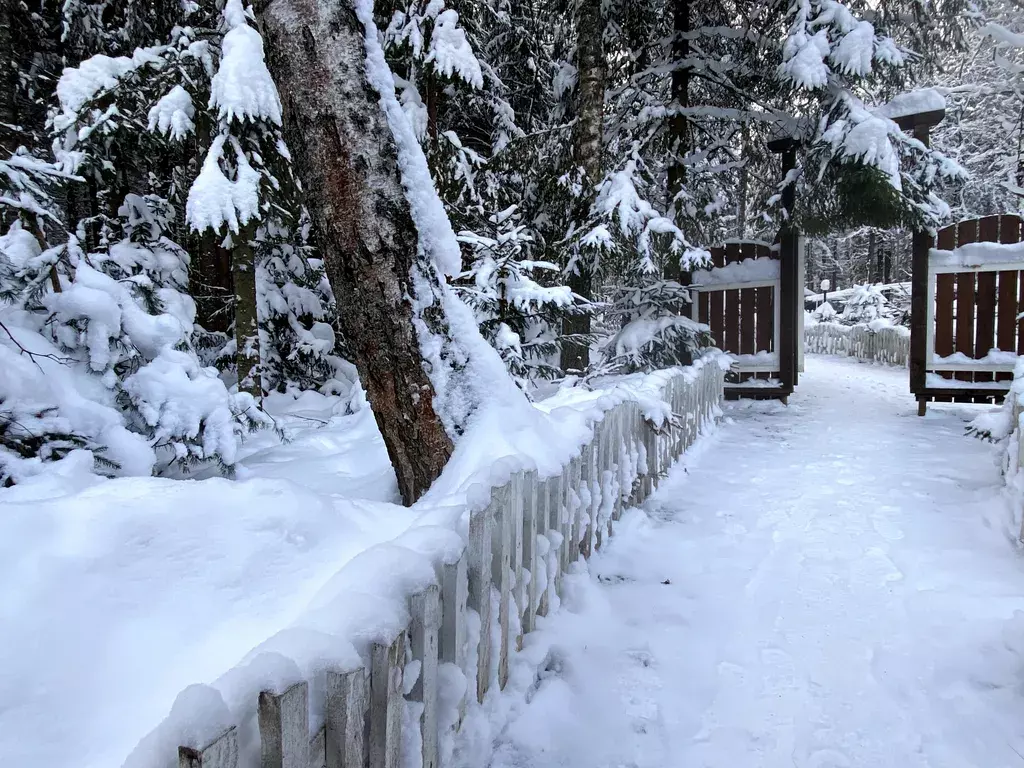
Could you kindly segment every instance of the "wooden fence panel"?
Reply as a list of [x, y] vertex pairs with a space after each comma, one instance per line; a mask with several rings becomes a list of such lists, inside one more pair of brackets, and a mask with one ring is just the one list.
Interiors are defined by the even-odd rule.
[[261, 768], [309, 768], [308, 683], [300, 682], [279, 695], [266, 691], [260, 692], [258, 702], [258, 723], [261, 751]]
[[[955, 349], [970, 358], [974, 353], [974, 330], [976, 295], [975, 297], [976, 275], [974, 271], [956, 273], [956, 308], [955, 331]], [[959, 223], [957, 227], [956, 247], [978, 241], [978, 228], [976, 219]], [[974, 374], [970, 372], [959, 372], [954, 375], [957, 380], [968, 382], [974, 381]]]
[[[951, 355], [954, 350], [953, 322], [954, 316], [955, 276], [951, 274], [938, 274], [936, 280], [934, 318], [935, 327], [934, 346], [935, 355], [945, 357]], [[951, 225], [940, 230], [937, 239], [937, 248], [944, 250], [952, 250], [956, 244], [956, 225]]]
[[[709, 294], [708, 318], [707, 322], [711, 329], [716, 345], [723, 349], [726, 348], [724, 317], [725, 317], [725, 298], [722, 291], [714, 291]], [[710, 248], [713, 268], [725, 266], [725, 248]]]
[[[774, 293], [771, 287], [756, 288], [756, 347], [755, 352], [765, 351], [770, 352], [778, 352], [774, 348]], [[772, 258], [770, 246], [757, 244], [756, 253], [757, 258]], [[771, 374], [760, 374], [765, 378], [770, 378]]]
[[[1024, 337], [1020, 336], [1017, 316], [1021, 310], [1018, 291], [1024, 291], [1020, 271], [1003, 271], [998, 273], [997, 345], [1000, 350], [1022, 352], [1021, 348], [1024, 343]], [[999, 242], [1006, 244], [1012, 244], [1020, 241], [1020, 219], [1016, 216], [1005, 215], [1000, 217]], [[1008, 372], [997, 373], [997, 380], [1004, 381], [1012, 380], [1012, 374]]]
[[[977, 276], [976, 297], [976, 318], [974, 358], [984, 358], [995, 346], [995, 334], [997, 303], [996, 289], [997, 285], [997, 272], [979, 272]], [[999, 216], [989, 216], [981, 219], [978, 226], [978, 238], [980, 242], [998, 242]], [[990, 382], [996, 380], [992, 372], [976, 372], [974, 380], [978, 382]]]
[[[740, 343], [738, 351], [741, 354], [753, 354], [757, 351], [756, 346], [756, 289], [743, 289], [740, 293]], [[739, 245], [741, 260], [756, 259], [756, 244], [749, 242], [745, 242]]]
[[[1012, 276], [1013, 284], [1007, 277], [1007, 290], [1006, 305], [1001, 304], [1000, 313], [1004, 305], [1007, 309], [1006, 318], [1000, 322], [1001, 338], [999, 349], [1007, 351], [1016, 351], [1018, 355], [1024, 354], [1024, 334], [1020, 324], [1016, 318], [1024, 309], [1024, 270], [1005, 273], [1000, 273], [1000, 290], [1002, 290], [1002, 279], [1004, 274]], [[1020, 217], [1015, 215], [1002, 215], [1000, 219], [1000, 242], [1004, 244], [1013, 244], [1021, 242], [1023, 234], [1021, 229], [1022, 221]], [[1011, 374], [1005, 374], [1005, 380], [1013, 379]], [[1012, 300], [1016, 300], [1015, 306], [1010, 310]], [[1004, 336], [1007, 344], [1006, 348], [1002, 346]]]
[[[725, 315], [724, 319], [725, 333], [725, 350], [736, 353], [740, 350], [740, 291], [734, 289], [725, 291]], [[727, 265], [740, 261], [740, 251], [738, 243], [727, 243], [725, 250], [725, 259]]]
[[410, 699], [424, 704], [420, 719], [421, 739], [421, 768], [438, 768], [439, 760], [438, 728], [439, 662], [439, 633], [441, 621], [440, 587], [432, 585], [411, 598], [411, 615], [410, 638], [413, 659], [420, 662], [420, 671], [410, 693]]

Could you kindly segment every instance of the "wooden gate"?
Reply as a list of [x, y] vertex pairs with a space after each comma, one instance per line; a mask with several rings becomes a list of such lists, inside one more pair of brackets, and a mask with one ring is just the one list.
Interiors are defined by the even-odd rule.
[[924, 302], [915, 302], [912, 314], [911, 390], [919, 402], [919, 412], [923, 415], [927, 402], [1001, 402], [1008, 389], [1017, 356], [1024, 353], [1024, 334], [1017, 317], [1024, 306], [1024, 246], [1016, 245], [1021, 242], [1021, 218], [1013, 214], [962, 221], [941, 229], [927, 253], [927, 262], [916, 255], [912, 291], [924, 294]]
[[712, 264], [709, 269], [693, 272], [691, 288], [698, 296], [691, 306], [693, 319], [708, 325], [717, 346], [736, 358], [726, 384], [726, 397], [733, 399], [740, 397], [786, 399], [796, 384], [798, 350], [796, 346], [799, 318], [795, 311], [783, 311], [787, 307], [793, 309], [799, 277], [797, 272], [789, 275], [780, 256], [780, 246], [757, 241], [733, 241], [711, 250]]

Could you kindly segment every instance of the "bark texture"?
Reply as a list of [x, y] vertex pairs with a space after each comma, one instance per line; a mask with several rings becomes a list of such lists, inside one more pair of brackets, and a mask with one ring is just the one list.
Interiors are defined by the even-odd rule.
[[425, 492], [443, 469], [454, 446], [433, 406], [433, 392], [413, 326], [410, 273], [417, 251], [417, 233], [402, 186], [395, 141], [379, 103], [379, 96], [367, 81], [364, 31], [350, 3], [333, 0], [272, 0], [260, 10], [270, 70], [277, 83], [285, 109], [285, 132], [312, 219], [314, 240], [321, 253], [337, 299], [339, 322], [396, 472], [403, 502], [409, 505]]
[[254, 226], [243, 227], [234, 241], [231, 257], [232, 280], [235, 294], [234, 310], [236, 351], [235, 357], [239, 391], [250, 393], [258, 402], [262, 402], [262, 386], [259, 365], [260, 359], [259, 346], [255, 255], [251, 240], [254, 234]]
[[[602, 131], [605, 89], [605, 64], [603, 46], [604, 23], [601, 8], [602, 0], [581, 0], [578, 5], [578, 115], [573, 141], [574, 161], [582, 170], [586, 181], [592, 187], [600, 182], [602, 167]], [[562, 343], [561, 368], [565, 373], [586, 371], [590, 363], [589, 343], [577, 343], [567, 340]], [[593, 277], [588, 263], [579, 263], [578, 272], [569, 276], [569, 287], [577, 294], [587, 299], [593, 298]], [[568, 316], [563, 322], [563, 335], [589, 335], [591, 331], [591, 319], [589, 315]]]
[[668, 170], [668, 188], [670, 205], [674, 206], [676, 197], [683, 189], [686, 183], [686, 171], [685, 160], [692, 147], [690, 120], [684, 111], [690, 107], [690, 66], [689, 62], [690, 50], [689, 33], [691, 28], [690, 11], [690, 0], [673, 0], [673, 25], [671, 93], [674, 107], [678, 111], [671, 117], [670, 130], [672, 157]]

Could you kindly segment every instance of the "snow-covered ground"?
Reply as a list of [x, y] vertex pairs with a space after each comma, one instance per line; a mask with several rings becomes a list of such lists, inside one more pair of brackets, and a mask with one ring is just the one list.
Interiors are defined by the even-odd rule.
[[669, 409], [658, 394], [677, 370], [607, 380], [596, 390], [567, 387], [533, 408], [524, 401], [481, 410], [438, 481], [413, 509], [398, 506], [397, 484], [370, 408], [357, 396], [351, 414], [344, 400], [307, 393], [297, 400], [276, 396], [268, 403], [276, 423], [291, 439], [285, 443], [272, 431], [261, 432], [243, 444], [236, 480], [223, 479], [209, 468], [189, 479], [138, 477], [107, 479], [92, 474], [89, 456], [75, 454], [11, 488], [0, 489], [0, 755], [5, 763], [43, 768], [106, 768], [123, 764], [151, 768], [176, 755], [176, 746], [216, 734], [221, 721], [240, 722], [255, 705], [258, 691], [310, 678], [326, 669], [352, 668], [358, 648], [380, 635], [391, 637], [407, 623], [405, 599], [439, 553], [466, 535], [470, 503], [480, 504], [514, 472], [528, 469], [552, 476], [593, 437], [592, 423], [625, 398], [636, 400], [651, 419], [667, 419]]
[[990, 445], [964, 435], [965, 420], [979, 409], [937, 406], [918, 419], [903, 370], [811, 355], [790, 406], [744, 403], [728, 408], [729, 420], [680, 464], [643, 511], [628, 512], [611, 544], [590, 562], [590, 573], [572, 575], [563, 610], [530, 636], [514, 670], [514, 692], [492, 703], [492, 723], [466, 733], [459, 755], [464, 765], [497, 768], [744, 768], [1020, 767], [1024, 753], [1024, 563], [1012, 540], [1010, 516]]
[[0, 493], [0, 763], [44, 767], [120, 765], [139, 740], [165, 717], [178, 692], [191, 683], [212, 680], [233, 667], [256, 645], [289, 624], [339, 568], [365, 549], [397, 536], [412, 523], [415, 513], [396, 504], [397, 484], [369, 408], [348, 416], [330, 414], [340, 401], [308, 393], [275, 415], [294, 438], [285, 445], [271, 432], [259, 434], [245, 445], [237, 482], [225, 479], [100, 478], [66, 460], [61, 472], [42, 475]]

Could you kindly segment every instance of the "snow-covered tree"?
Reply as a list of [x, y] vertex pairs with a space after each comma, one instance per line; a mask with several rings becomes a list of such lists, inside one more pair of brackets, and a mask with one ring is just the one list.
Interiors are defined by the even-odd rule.
[[[533, 298], [541, 297], [541, 282], [547, 297], [573, 295], [559, 287], [558, 272], [542, 268], [544, 245], [535, 201], [537, 180], [551, 173], [550, 167], [533, 165], [526, 159], [535, 148], [526, 132], [542, 127], [550, 104], [551, 72], [542, 26], [547, 4], [541, 0], [503, 0], [494, 4], [462, 0], [376, 4], [375, 13], [384, 30], [383, 41], [388, 62], [395, 74], [396, 92], [426, 153], [434, 182], [448, 215], [464, 245], [463, 294], [473, 303], [485, 337], [496, 347], [519, 384], [527, 388], [530, 379], [555, 373], [544, 359], [560, 349], [558, 329], [562, 316], [581, 314], [575, 301], [506, 302], [498, 313], [488, 303], [497, 286], [478, 286], [477, 275], [515, 275], [514, 281], [531, 281], [528, 275], [544, 273]], [[503, 211], [518, 209], [514, 247], [505, 237]], [[489, 243], [501, 240], [501, 255], [495, 257]], [[502, 265], [496, 273], [486, 266], [494, 257]]]
[[936, 131], [935, 145], [960, 163], [969, 173], [965, 183], [945, 190], [957, 219], [1011, 212], [1020, 209], [1024, 193], [1024, 139], [1021, 132], [1024, 119], [1024, 25], [1019, 4], [995, 1], [983, 6], [988, 22], [970, 34], [970, 47], [965, 54], [947, 57], [947, 70], [939, 80], [940, 85], [949, 90], [946, 118]]
[[852, 294], [847, 300], [843, 311], [839, 318], [842, 323], [847, 325], [866, 324], [878, 320], [886, 320], [891, 318], [891, 313], [888, 301], [877, 285], [866, 284], [855, 286]]
[[526, 255], [532, 240], [524, 225], [520, 224], [514, 206], [489, 217], [493, 230], [489, 236], [467, 231], [460, 233], [459, 240], [471, 249], [472, 260], [469, 268], [456, 284], [459, 293], [474, 311], [484, 336], [498, 351], [518, 386], [528, 393], [534, 380], [556, 378], [561, 374], [554, 359], [558, 352], [558, 344], [552, 332], [560, 315], [579, 310], [575, 299], [568, 287], [552, 283], [551, 277], [559, 274], [561, 268], [552, 263], [531, 260]]
[[837, 312], [830, 302], [824, 301], [813, 313], [815, 319], [821, 322], [832, 322], [836, 320], [837, 316]]

